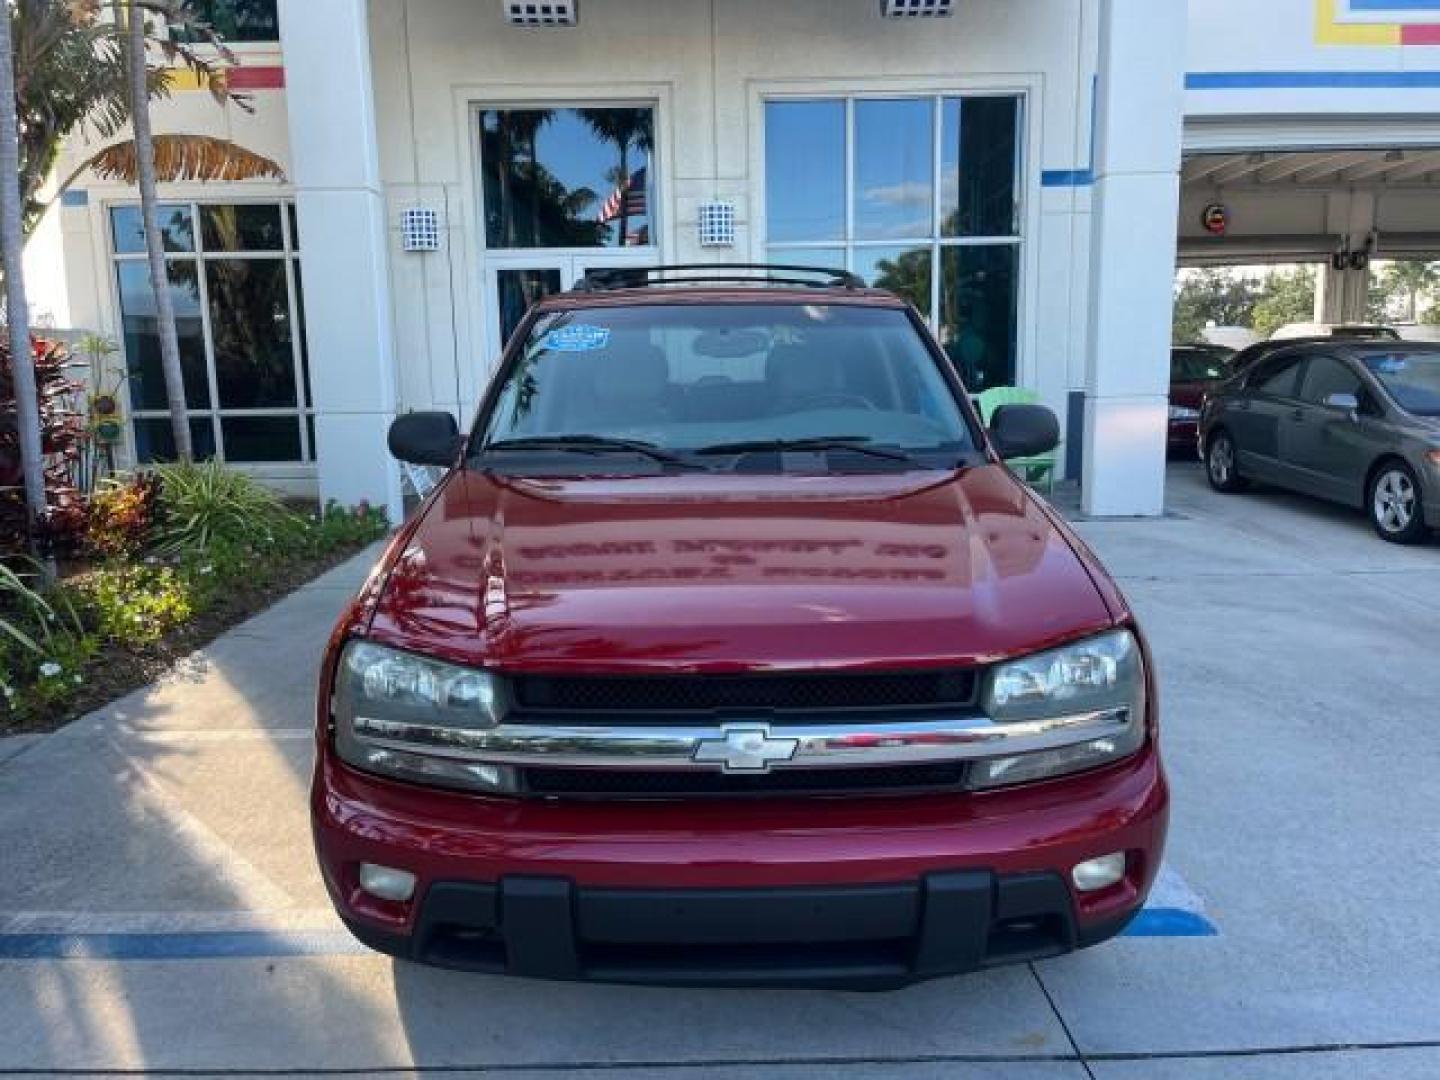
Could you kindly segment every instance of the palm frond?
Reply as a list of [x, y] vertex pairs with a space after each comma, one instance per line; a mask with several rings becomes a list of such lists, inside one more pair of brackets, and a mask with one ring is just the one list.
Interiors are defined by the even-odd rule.
[[[162, 183], [231, 181], [266, 179], [283, 182], [287, 179], [283, 168], [275, 161], [229, 140], [208, 136], [188, 134], [158, 134], [153, 138], [157, 180]], [[106, 146], [80, 165], [66, 182], [66, 187], [87, 169], [104, 179], [136, 184], [138, 173], [136, 148], [132, 139]]]

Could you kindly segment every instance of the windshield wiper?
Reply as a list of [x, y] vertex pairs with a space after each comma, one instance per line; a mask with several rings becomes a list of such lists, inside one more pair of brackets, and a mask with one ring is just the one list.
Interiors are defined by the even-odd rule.
[[576, 452], [593, 454], [615, 452], [634, 453], [669, 466], [690, 469], [706, 469], [707, 467], [667, 451], [650, 442], [586, 434], [507, 438], [494, 441], [481, 446], [482, 455], [495, 451], [539, 451]]
[[788, 439], [754, 440], [714, 444], [695, 449], [696, 455], [717, 455], [796, 451], [800, 452], [813, 451], [844, 450], [883, 459], [919, 466], [924, 465], [910, 454], [898, 450], [871, 445], [869, 437], [837, 435]]

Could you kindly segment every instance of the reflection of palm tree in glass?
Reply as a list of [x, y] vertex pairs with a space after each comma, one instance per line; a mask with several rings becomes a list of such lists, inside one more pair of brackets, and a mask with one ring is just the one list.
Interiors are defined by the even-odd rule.
[[882, 259], [877, 262], [873, 283], [875, 287], [889, 290], [910, 301], [924, 316], [928, 316], [930, 307], [932, 263], [932, 251], [928, 246], [906, 252], [896, 259]]
[[[653, 119], [649, 109], [602, 108], [577, 110], [580, 116], [598, 138], [615, 145], [619, 153], [618, 167], [612, 175], [618, 177], [616, 185], [620, 194], [619, 217], [619, 246], [625, 246], [628, 240], [630, 171], [629, 154], [632, 147], [646, 156], [653, 150]], [[648, 213], [648, 197], [645, 205]]]
[[[501, 237], [505, 247], [521, 246], [516, 235], [515, 200], [512, 184], [512, 174], [519, 174], [519, 154], [524, 153], [528, 156], [532, 189], [536, 187], [537, 172], [539, 168], [535, 151], [535, 142], [538, 130], [554, 118], [554, 110], [508, 110], [495, 113], [496, 158], [501, 210]], [[535, 217], [531, 243], [538, 241], [538, 198], [532, 200], [532, 213]]]

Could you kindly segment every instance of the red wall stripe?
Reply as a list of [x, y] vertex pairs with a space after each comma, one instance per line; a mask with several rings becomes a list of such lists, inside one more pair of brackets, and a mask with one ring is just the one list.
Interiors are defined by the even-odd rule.
[[238, 66], [229, 70], [229, 80], [231, 88], [237, 90], [266, 90], [283, 88], [285, 84], [284, 68], [279, 66], [259, 67]]
[[1401, 39], [1403, 45], [1440, 45], [1440, 25], [1432, 24], [1406, 25], [1401, 27]]

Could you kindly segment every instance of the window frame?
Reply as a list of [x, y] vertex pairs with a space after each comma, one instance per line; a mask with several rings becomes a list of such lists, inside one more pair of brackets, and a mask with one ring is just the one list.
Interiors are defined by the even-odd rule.
[[[247, 469], [278, 469], [313, 468], [317, 460], [312, 432], [316, 413], [312, 394], [307, 392], [307, 359], [298, 277], [301, 270], [293, 197], [198, 199], [189, 197], [161, 198], [159, 206], [185, 205], [190, 213], [194, 245], [190, 251], [166, 252], [167, 263], [190, 260], [196, 267], [209, 408], [186, 408], [189, 420], [209, 422], [215, 446], [214, 460], [227, 463], [222, 420], [236, 418], [295, 418], [299, 431], [300, 459], [244, 460], [232, 462]], [[220, 401], [206, 262], [273, 260], [283, 264], [291, 335], [290, 345], [296, 392], [296, 405], [252, 408], [225, 408]], [[168, 409], [135, 408], [130, 389], [130, 359], [126, 351], [125, 316], [118, 272], [121, 263], [146, 263], [148, 253], [116, 251], [113, 210], [139, 207], [135, 199], [123, 198], [105, 201], [100, 210], [119, 355], [124, 373], [125, 420], [132, 460], [139, 462], [136, 420], [170, 420]], [[273, 250], [209, 251], [205, 245], [201, 208], [221, 206], [273, 206], [280, 215], [282, 246]]]
[[[845, 256], [843, 269], [854, 271], [858, 249], [929, 247], [931, 256], [929, 310], [919, 314], [932, 333], [938, 333], [942, 293], [942, 254], [944, 248], [1009, 246], [1015, 251], [1015, 381], [1022, 383], [1026, 352], [1030, 239], [1036, 226], [1032, 218], [1036, 202], [1030, 183], [1033, 93], [1029, 87], [1011, 85], [871, 88], [864, 87], [758, 88], [754, 153], [757, 161], [755, 190], [756, 245], [767, 261], [773, 252], [843, 249]], [[765, 141], [766, 111], [769, 103], [831, 102], [839, 100], [845, 105], [844, 237], [834, 241], [770, 241], [768, 225], [768, 164]], [[931, 228], [929, 236], [858, 239], [855, 233], [855, 103], [870, 100], [915, 100], [931, 104]], [[944, 236], [943, 227], [944, 102], [948, 99], [965, 99], [1004, 98], [1016, 102], [1015, 157], [1012, 180], [1015, 232], [1007, 236]]]

